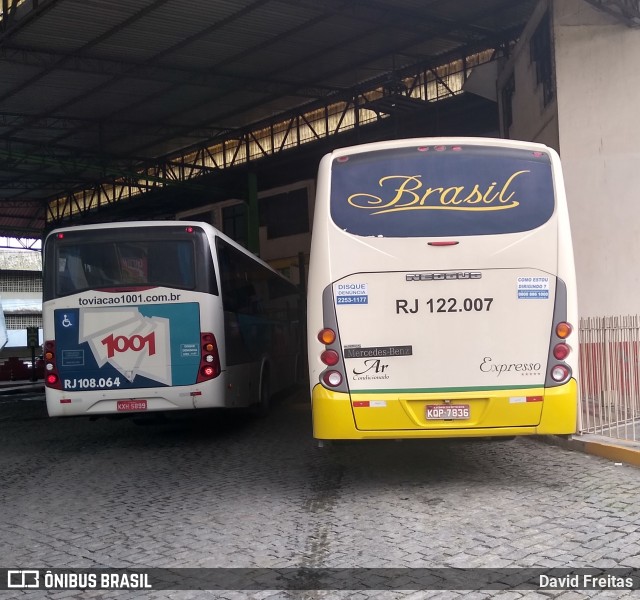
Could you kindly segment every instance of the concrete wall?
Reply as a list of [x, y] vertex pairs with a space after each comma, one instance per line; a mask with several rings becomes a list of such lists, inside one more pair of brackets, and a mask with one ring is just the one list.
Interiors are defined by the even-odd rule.
[[[582, 317], [640, 314], [640, 207], [640, 122], [637, 99], [640, 94], [640, 30], [632, 29], [583, 0], [541, 0], [524, 32], [514, 53], [501, 71], [498, 82], [498, 98], [512, 72], [515, 76], [515, 91], [512, 99], [513, 125], [501, 133], [505, 137], [541, 142], [558, 150], [562, 160], [571, 221], [578, 283], [579, 310]], [[541, 88], [536, 82], [535, 65], [531, 62], [530, 46], [531, 36], [547, 9], [551, 15], [553, 62], [556, 88], [554, 100], [543, 107]]]
[[640, 91], [640, 30], [632, 29], [582, 0], [556, 0], [554, 7], [555, 52], [560, 153], [563, 164], [573, 230], [581, 316], [640, 314], [640, 120], [638, 106]]

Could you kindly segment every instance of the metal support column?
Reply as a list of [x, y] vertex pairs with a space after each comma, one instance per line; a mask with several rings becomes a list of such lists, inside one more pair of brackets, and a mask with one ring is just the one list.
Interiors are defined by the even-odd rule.
[[259, 256], [260, 252], [259, 241], [259, 213], [257, 189], [257, 177], [255, 173], [249, 173], [248, 178], [248, 204], [247, 219], [248, 235], [247, 240], [249, 252], [250, 251]]

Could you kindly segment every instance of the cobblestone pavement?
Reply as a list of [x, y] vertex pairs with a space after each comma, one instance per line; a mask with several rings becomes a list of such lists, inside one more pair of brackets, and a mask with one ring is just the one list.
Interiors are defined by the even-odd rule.
[[[548, 568], [557, 567], [640, 568], [640, 469], [527, 439], [501, 443], [428, 441], [356, 443], [320, 450], [312, 444], [307, 396], [301, 390], [276, 404], [268, 418], [247, 420], [231, 415], [210, 415], [142, 426], [127, 420], [48, 419], [41, 394], [0, 397], [0, 566], [5, 568], [202, 567], [286, 568], [291, 567], [413, 567]], [[335, 598], [346, 599], [499, 598], [559, 597], [565, 600], [590, 597], [631, 598], [640, 591], [388, 591], [149, 591], [147, 598], [215, 598], [226, 599]], [[0, 591], [0, 598], [138, 598], [141, 592], [103, 591], [42, 591], [27, 593]]]

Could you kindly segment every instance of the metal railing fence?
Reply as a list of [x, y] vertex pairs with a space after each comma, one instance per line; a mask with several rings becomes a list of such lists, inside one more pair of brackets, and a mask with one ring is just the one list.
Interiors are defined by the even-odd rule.
[[579, 327], [580, 353], [581, 420], [579, 427], [581, 433], [593, 433], [614, 438], [633, 441], [640, 441], [640, 315], [612, 317], [592, 317], [580, 319]]

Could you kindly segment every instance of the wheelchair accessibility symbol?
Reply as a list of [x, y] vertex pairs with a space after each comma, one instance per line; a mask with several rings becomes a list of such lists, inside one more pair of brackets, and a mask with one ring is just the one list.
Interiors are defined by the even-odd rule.
[[73, 325], [71, 321], [65, 313], [63, 316], [63, 318], [61, 323], [63, 327], [67, 328]]

